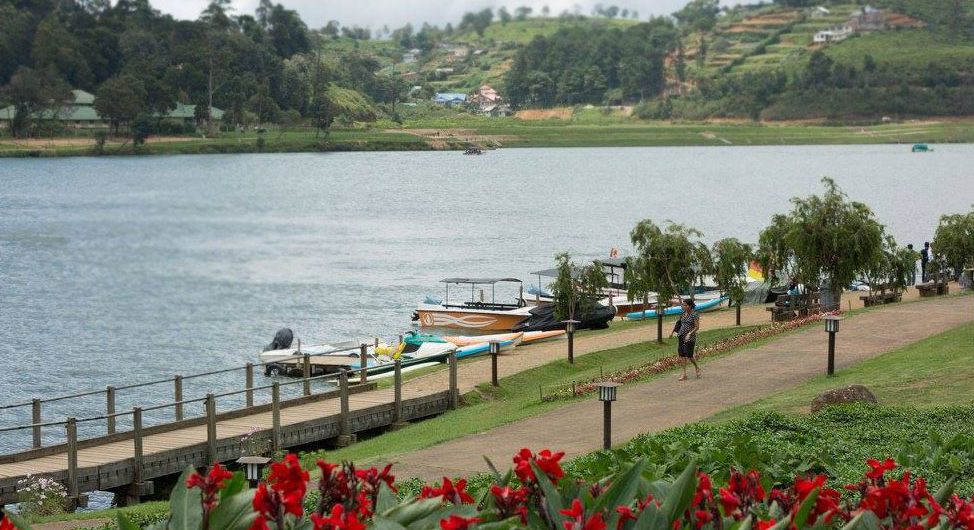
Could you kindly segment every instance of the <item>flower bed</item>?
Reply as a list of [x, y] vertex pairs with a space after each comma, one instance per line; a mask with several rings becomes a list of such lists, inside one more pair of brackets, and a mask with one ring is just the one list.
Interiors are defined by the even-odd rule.
[[[646, 364], [610, 373], [594, 379], [559, 386], [542, 396], [542, 401], [553, 401], [573, 398], [596, 392], [598, 383], [605, 382], [614, 382], [622, 384], [635, 381], [670, 370], [679, 365], [679, 356], [668, 356]], [[784, 322], [779, 322], [760, 328], [744, 332], [736, 336], [716, 342], [697, 351], [695, 358], [699, 359], [720, 354], [760, 340], [796, 329], [819, 321], [826, 315], [838, 313], [821, 313]]]
[[[589, 482], [567, 478], [560, 462], [565, 453], [544, 450], [534, 453], [525, 448], [513, 456], [513, 468], [503, 475], [495, 472], [493, 485], [478, 500], [468, 493], [464, 479], [424, 487], [417, 496], [399, 501], [391, 467], [360, 469], [347, 462], [340, 465], [317, 461], [322, 476], [313, 486], [319, 497], [311, 511], [304, 508], [309, 476], [293, 453], [272, 465], [266, 481], [249, 490], [241, 473], [232, 474], [216, 463], [205, 476], [187, 468], [172, 494], [172, 515], [168, 523], [150, 528], [174, 530], [303, 530], [426, 529], [457, 530], [475, 529], [618, 530], [798, 530], [842, 527], [846, 530], [974, 530], [974, 502], [952, 493], [949, 483], [933, 492], [923, 478], [915, 478], [907, 471], [894, 476], [898, 466], [894, 460], [867, 460], [862, 480], [840, 487], [848, 493], [845, 497], [820, 474], [799, 475], [785, 485], [770, 484], [759, 472], [731, 470], [725, 484], [715, 484], [713, 478], [691, 462], [671, 483], [647, 479], [648, 462], [641, 459], [614, 474]], [[7, 514], [0, 523], [0, 530], [28, 530], [28, 526], [14, 514]], [[132, 530], [139, 528], [119, 514], [119, 529]]]

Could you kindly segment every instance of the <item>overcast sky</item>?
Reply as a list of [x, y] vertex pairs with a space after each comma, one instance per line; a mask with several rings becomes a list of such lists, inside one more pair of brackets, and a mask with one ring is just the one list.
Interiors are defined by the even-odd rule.
[[[546, 4], [554, 15], [579, 5], [583, 14], [588, 14], [594, 4], [613, 5], [638, 11], [641, 19], [645, 20], [651, 15], [669, 14], [686, 4], [686, 0], [512, 0], [382, 0], [275, 0], [289, 8], [297, 10], [310, 28], [320, 28], [330, 20], [338, 20], [344, 25], [369, 26], [376, 29], [386, 25], [393, 29], [410, 22], [416, 25], [425, 21], [441, 26], [448, 22], [456, 24], [465, 12], [491, 7], [496, 8], [507, 6], [512, 12], [515, 7], [525, 5], [533, 7], [536, 13]], [[152, 0], [153, 7], [182, 19], [195, 19], [209, 0]], [[233, 0], [237, 13], [253, 13], [258, 0]]]

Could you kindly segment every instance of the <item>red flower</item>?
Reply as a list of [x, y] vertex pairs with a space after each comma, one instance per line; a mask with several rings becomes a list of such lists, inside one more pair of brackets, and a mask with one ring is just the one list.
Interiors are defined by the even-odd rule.
[[696, 524], [696, 528], [701, 528], [705, 525], [710, 522], [714, 519], [713, 515], [710, 511], [704, 510], [698, 510], [695, 512]]
[[521, 488], [516, 490], [506, 486], [503, 488], [497, 485], [492, 485], [490, 491], [494, 499], [495, 505], [500, 513], [502, 520], [519, 514], [523, 523], [527, 523], [527, 514], [528, 510], [526, 504], [529, 491], [525, 488]]
[[421, 490], [420, 498], [434, 498], [441, 497], [444, 502], [449, 502], [455, 505], [467, 504], [471, 504], [475, 502], [474, 498], [465, 490], [467, 482], [465, 479], [458, 480], [455, 485], [448, 477], [443, 477], [442, 487], [434, 488], [424, 485]]
[[616, 530], [621, 530], [627, 521], [636, 521], [638, 517], [629, 506], [618, 506], [614, 509], [620, 516], [618, 520]]
[[881, 462], [875, 459], [867, 460], [867, 464], [871, 469], [866, 473], [866, 477], [874, 481], [881, 480], [884, 476], [886, 472], [895, 469], [897, 466], [896, 462], [892, 459], [889, 458]]
[[451, 514], [448, 519], [444, 519], [440, 520], [440, 528], [443, 530], [467, 530], [471, 525], [481, 521], [481, 519], [476, 517], [466, 518], [459, 516], [455, 514]]
[[384, 482], [392, 491], [396, 491], [394, 484], [394, 476], [389, 473], [393, 464], [389, 464], [380, 472], [374, 467], [364, 470], [360, 470], [356, 471], [356, 477], [369, 485], [373, 492], [378, 493], [380, 483]]
[[259, 483], [252, 503], [254, 510], [258, 515], [252, 524], [249, 530], [268, 530], [267, 521], [269, 520], [276, 519], [279, 510], [278, 504], [275, 500], [276, 495], [268, 491], [265, 483]]
[[580, 500], [576, 498], [573, 500], [571, 508], [559, 511], [563, 515], [567, 516], [571, 519], [563, 522], [565, 530], [605, 530], [606, 526], [601, 512], [593, 515], [587, 519], [585, 518], [584, 509]]
[[546, 474], [551, 481], [556, 483], [565, 475], [559, 463], [565, 452], [552, 453], [548, 448], [541, 451], [536, 455], [532, 454], [529, 449], [523, 447], [513, 458], [514, 466], [514, 470], [519, 479], [522, 483], [526, 484], [535, 480], [535, 476], [530, 462], [534, 462], [540, 470]]
[[222, 467], [219, 463], [215, 463], [210, 469], [209, 473], [204, 477], [197, 472], [188, 477], [186, 483], [186, 488], [200, 488], [201, 490], [203, 507], [205, 511], [212, 510], [218, 502], [218, 493], [223, 487], [225, 481], [232, 478], [233, 474]]
[[768, 530], [774, 526], [778, 522], [774, 519], [766, 521], [760, 521], [762, 520], [757, 521], [757, 530]]
[[740, 498], [737, 495], [726, 488], [721, 488], [719, 491], [720, 501], [725, 515], [730, 516], [736, 513], [740, 509], [742, 502]]
[[300, 517], [303, 513], [302, 503], [304, 498], [309, 477], [308, 473], [302, 469], [296, 454], [288, 453], [283, 462], [272, 463], [268, 479], [272, 490], [279, 495], [285, 512]]
[[14, 524], [10, 518], [5, 515], [0, 521], [0, 530], [15, 530]]
[[366, 526], [358, 521], [355, 513], [350, 512], [346, 513], [342, 504], [337, 504], [332, 507], [330, 517], [326, 517], [316, 514], [311, 514], [311, 519], [314, 525], [314, 530], [365, 530]]

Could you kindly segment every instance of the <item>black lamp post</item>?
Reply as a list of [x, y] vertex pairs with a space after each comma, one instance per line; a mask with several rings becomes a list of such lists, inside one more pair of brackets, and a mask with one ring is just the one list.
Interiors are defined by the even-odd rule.
[[608, 451], [611, 447], [611, 403], [616, 400], [617, 394], [617, 388], [621, 384], [613, 382], [602, 382], [597, 385], [599, 389], [599, 400], [603, 402], [603, 449]]
[[496, 340], [491, 340], [489, 343], [489, 351], [491, 358], [491, 382], [492, 386], [497, 387], [499, 386], [498, 377], [498, 357], [500, 349], [500, 342]]
[[827, 376], [834, 376], [835, 360], [835, 336], [839, 330], [839, 322], [842, 320], [840, 316], [828, 315], [824, 317], [826, 331], [829, 335], [828, 348]]
[[262, 475], [263, 469], [271, 460], [270, 458], [258, 456], [244, 456], [235, 461], [244, 468], [247, 480], [255, 487]]
[[581, 321], [573, 320], [565, 320], [566, 330], [568, 341], [568, 360], [570, 364], [574, 364], [573, 343], [573, 336], [577, 325]]

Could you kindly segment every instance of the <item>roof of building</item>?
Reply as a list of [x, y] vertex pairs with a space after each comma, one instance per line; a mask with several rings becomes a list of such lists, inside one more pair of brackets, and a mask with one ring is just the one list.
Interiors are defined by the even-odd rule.
[[436, 93], [434, 97], [434, 101], [466, 101], [468, 95], [461, 93]]
[[77, 105], [93, 105], [95, 98], [96, 97], [92, 94], [83, 90], [76, 89], [72, 91], [74, 98], [74, 103]]
[[[165, 117], [172, 119], [191, 119], [195, 118], [196, 105], [186, 105], [181, 103], [177, 103], [176, 108], [166, 113]], [[211, 113], [211, 117], [216, 120], [221, 120], [225, 112], [216, 107], [212, 107]]]

